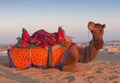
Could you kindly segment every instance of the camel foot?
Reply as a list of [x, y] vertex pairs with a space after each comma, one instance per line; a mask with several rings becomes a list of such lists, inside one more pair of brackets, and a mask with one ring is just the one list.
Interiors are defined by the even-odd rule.
[[82, 74], [92, 74], [94, 72], [92, 70], [84, 69], [86, 68], [83, 69], [79, 68], [78, 71], [79, 72]]
[[61, 68], [63, 69], [61, 70], [68, 72], [78, 72], [82, 74], [92, 74], [94, 72], [92, 70], [88, 70], [84, 68], [80, 68], [75, 66], [65, 66]]

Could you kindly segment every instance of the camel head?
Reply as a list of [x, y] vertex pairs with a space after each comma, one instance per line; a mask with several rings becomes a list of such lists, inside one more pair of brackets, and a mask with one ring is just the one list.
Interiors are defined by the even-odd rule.
[[91, 22], [89, 22], [88, 25], [88, 27], [92, 34], [93, 35], [93, 39], [97, 40], [101, 40], [103, 36], [104, 32], [105, 24], [102, 25], [102, 24]]

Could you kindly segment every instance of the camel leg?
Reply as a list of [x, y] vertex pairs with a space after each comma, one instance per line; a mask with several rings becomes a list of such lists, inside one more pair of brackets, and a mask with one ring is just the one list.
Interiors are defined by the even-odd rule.
[[66, 65], [62, 67], [62, 71], [71, 72], [78, 72], [82, 74], [91, 74], [93, 72], [90, 70], [86, 70], [88, 69], [78, 67], [75, 65]]

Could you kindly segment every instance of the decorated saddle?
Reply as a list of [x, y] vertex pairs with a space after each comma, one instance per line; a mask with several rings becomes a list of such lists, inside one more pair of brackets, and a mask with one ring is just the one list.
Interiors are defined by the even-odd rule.
[[53, 50], [52, 48], [51, 63], [50, 68], [59, 68], [64, 65], [64, 61], [65, 61], [68, 54], [71, 48], [74, 44], [71, 39], [70, 41], [69, 39], [69, 41], [65, 39], [63, 31], [60, 27], [58, 31], [59, 32], [53, 33], [49, 33], [43, 30], [40, 30], [36, 32], [31, 36], [29, 34], [26, 29], [23, 29], [22, 34], [22, 38], [19, 38], [17, 44], [12, 47], [8, 50], [8, 56], [11, 66], [14, 67], [23, 69], [25, 68], [29, 68], [33, 66], [37, 68], [47, 68], [48, 58], [49, 57], [48, 50], [48, 46], [52, 46]]
[[58, 32], [52, 33], [50, 33], [42, 29], [43, 30], [39, 30], [32, 34], [34, 35], [30, 36], [28, 32], [24, 27], [22, 30], [22, 37], [17, 39], [19, 40], [18, 41], [16, 45], [18, 47], [28, 47], [35, 46], [35, 45], [43, 47], [48, 46], [52, 46], [57, 44], [61, 45], [65, 45], [66, 44], [66, 40], [64, 35], [64, 31], [61, 26], [60, 28], [59, 26]]

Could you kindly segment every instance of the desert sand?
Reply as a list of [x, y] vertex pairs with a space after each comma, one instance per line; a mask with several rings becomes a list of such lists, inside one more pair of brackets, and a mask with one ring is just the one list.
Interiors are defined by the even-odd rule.
[[103, 53], [99, 53], [95, 60], [89, 63], [85, 64], [77, 63], [78, 66], [82, 68], [85, 68], [92, 71], [92, 73], [90, 74], [86, 74], [82, 73], [82, 74], [78, 72], [65, 72], [61, 71], [58, 69], [39, 69], [32, 67], [34, 68], [20, 70], [20, 69], [8, 67], [8, 62], [9, 62], [7, 57], [6, 54], [2, 55], [1, 53], [0, 58], [0, 83], [120, 83], [120, 54], [113, 54]]

